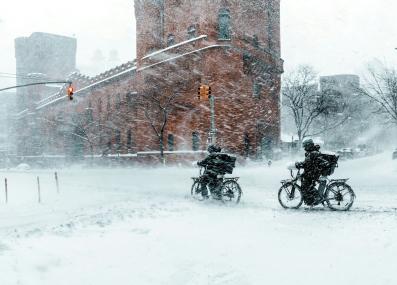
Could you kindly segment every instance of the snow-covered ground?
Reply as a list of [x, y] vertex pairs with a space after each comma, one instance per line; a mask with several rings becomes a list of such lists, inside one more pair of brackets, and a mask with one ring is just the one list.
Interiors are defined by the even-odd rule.
[[[397, 284], [397, 161], [392, 161], [389, 154], [340, 163], [334, 177], [351, 177], [350, 183], [358, 196], [350, 212], [333, 212], [320, 207], [287, 211], [278, 206], [277, 195], [280, 180], [288, 177], [289, 173], [285, 168], [286, 162], [275, 162], [271, 167], [256, 165], [236, 169], [235, 174], [241, 177], [240, 183], [244, 192], [241, 204], [236, 206], [226, 206], [216, 201], [197, 202], [189, 198], [191, 176], [197, 175], [198, 168], [116, 169], [81, 169], [59, 170], [60, 194], [57, 195], [53, 171], [0, 171], [0, 179], [7, 177], [9, 188], [9, 204], [4, 204], [3, 186], [0, 192], [0, 285], [22, 285], [157, 284], [187, 285], [194, 284], [375, 284]], [[42, 203], [37, 202], [37, 175], [41, 180]]]

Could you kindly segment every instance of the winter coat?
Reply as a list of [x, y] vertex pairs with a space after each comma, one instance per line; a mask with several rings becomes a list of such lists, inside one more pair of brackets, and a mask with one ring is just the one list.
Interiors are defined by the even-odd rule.
[[297, 162], [296, 165], [297, 168], [302, 168], [304, 169], [304, 173], [303, 175], [304, 177], [316, 180], [321, 176], [321, 170], [320, 165], [321, 165], [328, 162], [321, 157], [321, 151], [320, 153], [319, 148], [316, 144], [314, 147], [308, 150], [305, 154], [305, 160], [302, 162]]

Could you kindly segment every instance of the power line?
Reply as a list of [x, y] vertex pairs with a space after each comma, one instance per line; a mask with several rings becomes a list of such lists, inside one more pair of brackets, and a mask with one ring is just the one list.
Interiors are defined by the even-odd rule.
[[4, 72], [0, 72], [0, 78], [17, 78], [33, 80], [57, 80], [58, 82], [58, 79], [54, 78], [50, 78], [46, 76], [44, 77], [38, 76], [33, 74], [29, 74], [23, 73], [19, 75], [11, 73]]

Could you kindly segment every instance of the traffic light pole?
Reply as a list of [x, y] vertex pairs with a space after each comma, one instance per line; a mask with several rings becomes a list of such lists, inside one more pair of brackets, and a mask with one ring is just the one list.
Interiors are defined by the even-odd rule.
[[210, 129], [208, 137], [208, 143], [211, 144], [216, 144], [216, 138], [217, 132], [215, 122], [215, 96], [211, 94], [211, 86], [203, 84], [199, 84], [201, 85], [198, 88], [198, 99], [201, 100], [205, 100], [205, 101], [209, 100], [210, 104]]
[[215, 96], [213, 95], [211, 95], [209, 99], [210, 103], [210, 108], [211, 116], [210, 121], [211, 119], [210, 126], [210, 136], [209, 136], [211, 141], [209, 142], [212, 144], [216, 144], [216, 136], [217, 132], [215, 124]]
[[0, 89], [0, 93], [2, 91], [24, 87], [39, 85], [54, 84], [72, 84], [72, 82], [70, 81], [48, 81], [44, 82], [40, 82], [32, 83], [21, 85], [14, 86]]

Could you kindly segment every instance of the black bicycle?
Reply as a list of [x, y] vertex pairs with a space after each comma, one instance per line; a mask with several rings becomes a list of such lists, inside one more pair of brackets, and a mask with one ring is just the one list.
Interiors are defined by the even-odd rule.
[[[216, 200], [220, 200], [225, 203], [233, 203], [238, 204], [240, 201], [242, 195], [242, 191], [240, 186], [237, 181], [238, 181], [239, 177], [232, 177], [230, 178], [223, 175], [218, 175], [215, 183], [206, 184], [207, 189], [209, 196]], [[195, 199], [201, 201], [207, 199], [208, 197], [207, 195], [203, 195], [202, 190], [203, 189], [202, 184], [203, 177], [202, 174], [202, 168], [200, 168], [200, 177], [192, 177], [193, 181], [194, 181], [191, 190], [191, 196]]]
[[[316, 203], [309, 206], [315, 206], [321, 204], [328, 207], [333, 210], [338, 211], [348, 211], [352, 206], [356, 197], [355, 193], [347, 183], [348, 179], [329, 179], [326, 177], [322, 176], [316, 184], [312, 186], [316, 188], [318, 197], [316, 197]], [[278, 200], [282, 207], [288, 209], [298, 209], [304, 203], [304, 196], [300, 186], [298, 183], [301, 179], [300, 169], [294, 176], [293, 168], [289, 167], [292, 179], [283, 180], [281, 181], [282, 185], [278, 193]]]

